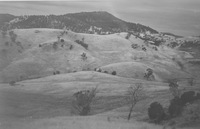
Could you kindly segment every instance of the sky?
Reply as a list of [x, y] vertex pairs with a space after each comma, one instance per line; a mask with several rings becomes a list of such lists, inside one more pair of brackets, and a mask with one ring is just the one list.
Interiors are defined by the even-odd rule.
[[99, 11], [106, 11], [123, 20], [130, 22], [136, 23], [140, 23], [144, 25], [149, 26], [161, 32], [170, 32], [179, 35], [187, 36], [194, 35], [200, 35], [200, 0], [76, 0], [46, 1], [0, 1], [0, 13], [7, 13], [15, 15], [40, 15], [57, 14], [55, 15], [63, 14], [80, 12]]

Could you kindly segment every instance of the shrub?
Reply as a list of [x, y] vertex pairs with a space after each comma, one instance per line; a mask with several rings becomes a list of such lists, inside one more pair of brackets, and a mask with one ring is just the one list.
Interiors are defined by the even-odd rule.
[[59, 40], [62, 42], [64, 42], [64, 39]]
[[154, 47], [151, 48], [154, 49], [156, 51], [158, 51], [158, 48], [154, 46]]
[[184, 122], [184, 123], [189, 122], [199, 122], [200, 120], [200, 101], [196, 101], [198, 102], [192, 104], [188, 104], [188, 105], [184, 107], [182, 115], [185, 121]]
[[189, 92], [184, 92], [181, 96], [181, 100], [185, 106], [186, 103], [191, 103], [195, 101], [196, 98], [195, 93], [194, 91], [187, 91]]
[[84, 43], [85, 42], [78, 40], [76, 40], [74, 41], [83, 47], [87, 50], [88, 50], [88, 44]]
[[15, 42], [17, 37], [17, 35], [13, 32], [15, 31], [10, 31], [9, 34], [11, 41]]
[[9, 28], [9, 24], [7, 22], [5, 25], [1, 27], [1, 32], [3, 37], [5, 37]]
[[81, 58], [85, 61], [87, 58], [86, 53], [82, 53], [81, 56]]
[[142, 47], [142, 50], [145, 51], [147, 50], [146, 47]]
[[171, 117], [175, 117], [181, 114], [183, 108], [183, 104], [182, 100], [178, 97], [174, 97], [170, 102], [170, 104], [168, 110], [169, 113]]
[[39, 43], [39, 47], [42, 47], [41, 43], [40, 45]]
[[151, 103], [149, 108], [148, 109], [148, 115], [150, 119], [151, 120], [156, 123], [157, 123], [161, 122], [164, 118], [165, 117], [165, 113], [163, 108], [161, 104], [157, 102], [152, 102], [154, 103]]
[[11, 86], [15, 86], [16, 81], [15, 83], [15, 81], [10, 81], [9, 84]]
[[79, 115], [88, 115], [91, 109], [91, 104], [95, 97], [97, 92], [97, 88], [98, 87], [94, 88], [91, 90], [87, 90], [79, 91], [73, 94], [74, 100], [73, 98], [72, 105], [73, 111], [74, 109], [77, 113], [78, 112]]
[[108, 73], [108, 71], [104, 71], [104, 73]]
[[197, 93], [196, 96], [196, 100], [200, 100], [200, 93]]
[[73, 48], [73, 45], [70, 45], [70, 50], [74, 49]]
[[53, 48], [55, 51], [58, 47], [57, 43], [58, 44], [59, 43], [55, 42], [53, 44]]
[[18, 41], [17, 43], [16, 41], [16, 45], [20, 47], [22, 48], [20, 49], [24, 49], [22, 44], [20, 44], [22, 43]]
[[126, 36], [126, 37], [124, 38], [129, 39], [131, 35], [130, 31]]
[[192, 86], [196, 83], [195, 82], [194, 78], [189, 78], [188, 80], [188, 84], [191, 86]]
[[57, 71], [54, 73], [59, 74], [60, 74], [60, 71]]
[[149, 68], [145, 70], [147, 71], [146, 72], [144, 76], [144, 79], [151, 81], [155, 80], [155, 76], [153, 74], [153, 69]]
[[138, 48], [140, 46], [137, 44], [133, 44], [130, 46], [134, 49]]
[[173, 97], [179, 97], [180, 96], [180, 92], [178, 88], [179, 87], [177, 79], [170, 79], [172, 80], [168, 80], [169, 84], [169, 91], [172, 93]]
[[117, 74], [115, 70], [114, 72], [113, 70], [112, 75], [116, 75]]

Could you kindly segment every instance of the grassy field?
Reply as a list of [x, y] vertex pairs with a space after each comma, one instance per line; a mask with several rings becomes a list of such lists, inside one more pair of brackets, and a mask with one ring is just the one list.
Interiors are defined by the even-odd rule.
[[[3, 129], [27, 129], [25, 128], [34, 129], [38, 128], [45, 129], [56, 129], [75, 128], [79, 129], [94, 128], [104, 128], [106, 129], [120, 127], [125, 129], [134, 128], [162, 128], [162, 126], [158, 126], [146, 123], [148, 119], [147, 110], [151, 102], [157, 101], [167, 107], [172, 96], [168, 90], [168, 84], [157, 82], [151, 82], [134, 79], [130, 79], [94, 72], [78, 72], [70, 75], [66, 74], [47, 77], [45, 78], [35, 79], [17, 83], [16, 86], [10, 86], [7, 84], [0, 84], [0, 101], [1, 105], [0, 112], [0, 122]], [[73, 93], [85, 89], [90, 89], [95, 87], [98, 86], [98, 92], [96, 97], [91, 106], [92, 108], [89, 116], [81, 117], [71, 113], [72, 106], [71, 103]], [[147, 98], [139, 102], [135, 107], [130, 121], [128, 123], [127, 118], [129, 107], [125, 98], [129, 86], [131, 86], [138, 82], [142, 83], [146, 93]], [[182, 86], [181, 90], [188, 90], [189, 88]], [[193, 86], [192, 89], [199, 90], [199, 87]], [[143, 124], [139, 124], [136, 120], [141, 122]]]

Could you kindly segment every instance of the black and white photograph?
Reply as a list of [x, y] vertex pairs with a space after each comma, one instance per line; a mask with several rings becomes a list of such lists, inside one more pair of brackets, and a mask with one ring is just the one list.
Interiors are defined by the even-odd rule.
[[0, 129], [200, 129], [200, 0], [57, 0], [37, 0], [33, 1], [15, 0], [0, 0]]

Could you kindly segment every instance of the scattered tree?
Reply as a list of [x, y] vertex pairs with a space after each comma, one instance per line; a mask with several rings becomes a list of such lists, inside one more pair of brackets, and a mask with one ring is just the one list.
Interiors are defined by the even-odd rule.
[[104, 71], [104, 73], [108, 73], [108, 71]]
[[70, 45], [70, 50], [74, 49], [73, 48], [73, 45]]
[[151, 68], [147, 68], [149, 69], [146, 69], [146, 72], [144, 76], [145, 79], [151, 81], [155, 80], [155, 78], [153, 74], [153, 70]]
[[137, 44], [133, 44], [130, 46], [134, 49], [136, 49], [140, 46]]
[[53, 44], [53, 49], [56, 50], [57, 50], [58, 46], [58, 44], [59, 43], [55, 42]]
[[148, 50], [146, 48], [146, 47], [143, 46], [142, 49], [144, 51]]
[[82, 53], [81, 56], [84, 61], [87, 59], [86, 53]]
[[132, 33], [128, 32], [125, 38], [128, 39], [130, 38], [131, 34]]
[[116, 75], [117, 74], [115, 70], [114, 72], [113, 70], [112, 75]]
[[16, 82], [14, 81], [10, 81], [9, 84], [11, 86], [15, 86]]
[[64, 39], [59, 40], [62, 42], [64, 42]]
[[60, 74], [60, 71], [56, 71], [56, 74]]

